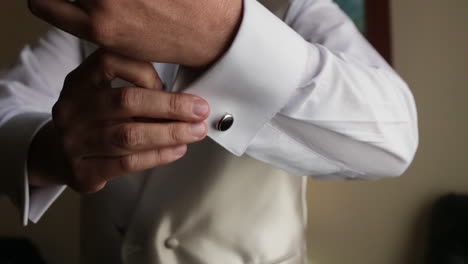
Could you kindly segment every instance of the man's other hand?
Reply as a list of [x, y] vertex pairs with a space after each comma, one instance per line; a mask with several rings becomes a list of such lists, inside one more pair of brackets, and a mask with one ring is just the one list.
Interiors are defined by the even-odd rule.
[[[207, 135], [207, 126], [204, 121], [209, 116], [209, 106], [205, 100], [190, 94], [165, 92], [156, 71], [150, 63], [142, 62], [99, 50], [84, 61], [81, 65], [66, 77], [63, 90], [52, 111], [53, 121], [44, 127], [35, 138], [31, 147], [28, 163], [30, 184], [34, 186], [45, 186], [53, 184], [66, 184], [80, 192], [95, 192], [103, 188], [108, 180], [133, 172], [140, 171], [170, 163], [182, 157], [186, 152], [188, 144], [202, 140]], [[117, 77], [132, 83], [135, 87], [111, 88], [111, 81]]]
[[73, 2], [65, 0], [29, 0], [29, 6], [32, 13], [55, 26], [64, 30], [78, 37], [88, 40], [115, 52], [130, 57], [145, 61], [173, 63], [196, 67], [209, 65], [222, 55], [231, 43], [240, 23], [242, 14], [242, 0], [204, 0], [198, 1], [186, 0], [80, 0]]

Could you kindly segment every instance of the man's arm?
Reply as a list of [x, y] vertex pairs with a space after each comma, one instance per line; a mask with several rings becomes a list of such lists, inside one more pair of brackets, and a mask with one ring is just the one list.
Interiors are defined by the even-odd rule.
[[64, 187], [56, 186], [29, 191], [27, 164], [27, 160], [30, 144], [38, 131], [51, 119], [50, 111], [60, 93], [64, 76], [81, 62], [80, 44], [78, 39], [61, 31], [53, 29], [42, 38], [36, 46], [24, 48], [17, 63], [7, 71], [0, 73], [0, 143], [3, 152], [0, 156], [0, 170], [2, 174], [0, 181], [0, 193], [6, 193], [22, 213], [22, 222], [27, 225], [28, 218], [33, 220], [37, 219], [54, 199], [63, 191]]
[[[184, 82], [184, 73], [180, 74], [179, 89], [201, 96], [209, 102], [212, 111], [208, 121], [210, 125], [209, 136], [235, 155], [246, 154], [296, 174], [330, 178], [370, 178], [401, 175], [413, 159], [418, 143], [416, 111], [414, 101], [408, 87], [361, 35], [348, 17], [330, 0], [293, 0], [286, 23], [281, 21], [254, 0], [244, 0], [242, 23], [229, 49], [203, 74], [193, 83]], [[190, 49], [194, 39], [205, 35], [194, 29], [195, 34], [182, 34], [189, 25], [204, 29], [218, 19], [231, 33], [235, 23], [231, 19], [223, 20], [223, 13], [218, 9], [200, 5], [190, 6], [199, 16], [171, 16], [171, 28], [161, 27], [161, 23], [156, 23], [162, 14], [175, 14], [186, 9], [193, 1], [179, 0], [177, 6], [165, 5], [161, 10], [148, 8], [155, 12], [143, 27], [135, 27], [136, 31], [150, 38], [142, 40], [146, 51], [143, 55], [149, 58], [191, 66], [205, 66], [206, 61], [190, 51], [200, 51], [200, 48]], [[114, 50], [129, 54], [142, 55], [139, 42], [119, 38], [119, 17], [141, 17], [139, 11], [123, 10], [118, 2], [131, 4], [131, 0], [107, 1], [90, 0], [85, 9], [60, 1], [30, 1], [35, 4], [35, 12], [48, 21]], [[227, 131], [217, 131], [215, 125], [227, 112], [235, 117], [234, 125]], [[165, 35], [160, 33], [164, 29], [170, 33], [163, 45], [154, 45], [154, 41], [145, 41]], [[221, 3], [228, 7], [236, 1], [206, 1], [214, 5]], [[100, 26], [95, 19], [107, 17], [105, 26]], [[193, 58], [201, 59], [195, 64]], [[208, 15], [205, 10], [212, 12]]]
[[46, 1], [38, 0], [28, 0], [29, 6], [32, 13], [55, 26], [80, 38], [94, 43], [116, 53], [143, 61], [180, 64], [193, 67], [200, 67], [209, 65], [222, 55], [231, 42], [239, 24], [242, 11], [242, 0], [208, 0], [200, 1], [178, 0], [145, 0], [137, 2], [132, 0], [96, 0], [76, 1], [50, 0]]
[[298, 175], [308, 175], [324, 179], [351, 179], [360, 178], [373, 179], [381, 177], [401, 175], [411, 163], [418, 144], [417, 119], [414, 100], [406, 84], [363, 37], [348, 17], [331, 0], [293, 0], [285, 24], [255, 1], [245, 0], [244, 5], [244, 16], [238, 32], [230, 48], [216, 64], [192, 83], [184, 83], [184, 74], [179, 75], [179, 88], [189, 87], [185, 91], [204, 97], [211, 105], [212, 113], [208, 120], [209, 124], [215, 124], [227, 112], [235, 117], [234, 125], [227, 131], [221, 132], [212, 125], [208, 135], [235, 155], [247, 154], [255, 158]]
[[[60, 53], [69, 43], [61, 42], [59, 37], [70, 37], [63, 32], [53, 31], [46, 37], [50, 42], [41, 41], [40, 45], [29, 54], [32, 60], [42, 58], [39, 62], [23, 61], [19, 65], [32, 70], [39, 64], [47, 65], [36, 72], [19, 71], [15, 68], [5, 75], [5, 93], [0, 97], [5, 103], [0, 110], [13, 116], [0, 127], [1, 139], [11, 146], [21, 150], [19, 155], [11, 155], [3, 167], [7, 173], [3, 192], [7, 192], [16, 197], [24, 197], [24, 201], [17, 202], [18, 206], [24, 206], [24, 221], [27, 222], [27, 215], [33, 222], [37, 221], [66, 185], [80, 192], [96, 192], [105, 186], [108, 181], [130, 173], [164, 165], [180, 158], [185, 154], [188, 144], [201, 140], [206, 136], [206, 125], [203, 121], [209, 113], [209, 108], [202, 98], [187, 94], [164, 92], [158, 75], [151, 63], [139, 61], [100, 49], [88, 57], [70, 73], [59, 71], [55, 68], [68, 53]], [[116, 89], [112, 89], [112, 82], [117, 77], [127, 82], [127, 86]], [[28, 98], [22, 98], [26, 95], [15, 84], [23, 80]], [[55, 86], [50, 84], [64, 79], [63, 85]], [[22, 108], [29, 108], [27, 113], [21, 113]], [[42, 87], [39, 83], [47, 81], [47, 85]], [[42, 53], [47, 48], [48, 56]], [[15, 93], [6, 93], [14, 88]], [[48, 90], [54, 88], [55, 94]], [[22, 100], [31, 100], [28, 104]], [[53, 121], [49, 121], [51, 112]], [[32, 197], [28, 203], [29, 193]]]

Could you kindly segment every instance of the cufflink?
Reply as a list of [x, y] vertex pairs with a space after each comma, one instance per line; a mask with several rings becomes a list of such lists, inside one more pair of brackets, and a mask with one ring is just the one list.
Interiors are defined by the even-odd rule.
[[230, 114], [225, 114], [219, 121], [217, 125], [216, 124], [216, 129], [219, 131], [226, 131], [233, 125], [234, 121], [234, 117]]

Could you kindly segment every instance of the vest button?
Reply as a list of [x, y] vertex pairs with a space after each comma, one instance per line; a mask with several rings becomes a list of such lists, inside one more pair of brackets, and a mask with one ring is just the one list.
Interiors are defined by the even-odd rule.
[[168, 238], [165, 242], [165, 244], [164, 244], [166, 248], [170, 249], [174, 249], [178, 248], [180, 244], [178, 240], [177, 239], [172, 237], [173, 238]]
[[226, 131], [233, 125], [234, 121], [234, 117], [230, 114], [225, 114], [219, 121], [217, 125], [216, 124], [216, 129], [219, 131]]

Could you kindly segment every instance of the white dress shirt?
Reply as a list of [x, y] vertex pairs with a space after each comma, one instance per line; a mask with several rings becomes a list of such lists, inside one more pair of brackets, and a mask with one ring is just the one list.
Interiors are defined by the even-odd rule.
[[[182, 76], [188, 76], [192, 70], [175, 65], [154, 63], [156, 68], [170, 91], [182, 91], [206, 98], [211, 107], [208, 136], [235, 156], [247, 155], [293, 174], [328, 179], [374, 179], [401, 175], [411, 163], [418, 144], [417, 117], [413, 97], [407, 85], [363, 37], [348, 17], [330, 0], [293, 0], [284, 22], [280, 20], [255, 0], [245, 0], [241, 26], [230, 48], [213, 66], [202, 73], [192, 82], [184, 82]], [[52, 29], [33, 47], [25, 47], [15, 65], [0, 75], [0, 172], [0, 193], [6, 193], [22, 211], [25, 225], [29, 219], [36, 222], [66, 187], [61, 186], [29, 190], [27, 172], [27, 156], [29, 145], [37, 131], [51, 119], [51, 108], [58, 98], [65, 76], [83, 61], [82, 41], [57, 29]], [[220, 132], [213, 126], [226, 112], [234, 116], [234, 124], [228, 131]]]

